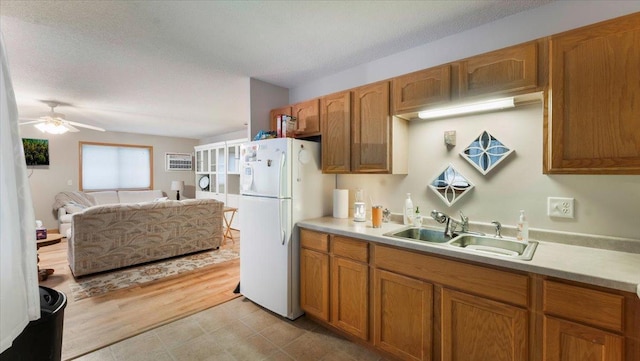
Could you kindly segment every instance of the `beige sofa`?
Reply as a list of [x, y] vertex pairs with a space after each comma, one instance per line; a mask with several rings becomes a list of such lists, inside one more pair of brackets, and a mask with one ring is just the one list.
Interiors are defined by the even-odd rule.
[[212, 199], [201, 200], [190, 199], [179, 201], [172, 200], [124, 204], [111, 204], [92, 206], [72, 215], [70, 235], [68, 239], [68, 261], [74, 276], [81, 276], [190, 253], [219, 247], [222, 240], [222, 231], [223, 203]]
[[108, 191], [86, 192], [61, 192], [56, 195], [53, 207], [57, 213], [59, 233], [68, 238], [70, 237], [69, 233], [71, 226], [71, 221], [73, 214], [91, 206], [111, 204], [123, 204], [145, 202], [150, 202], [158, 200], [166, 200], [161, 190], [140, 190], [136, 191]]

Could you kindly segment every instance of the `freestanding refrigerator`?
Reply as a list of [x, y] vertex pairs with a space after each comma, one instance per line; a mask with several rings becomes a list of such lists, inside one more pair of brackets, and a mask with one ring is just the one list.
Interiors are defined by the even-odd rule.
[[321, 168], [320, 143], [288, 138], [276, 138], [245, 143], [241, 147], [240, 202], [239, 213], [241, 229], [240, 250], [240, 292], [250, 300], [282, 316], [293, 320], [303, 314], [299, 300], [299, 231], [293, 228], [298, 221], [330, 214], [331, 210], [331, 192], [335, 185], [335, 175], [322, 175]]

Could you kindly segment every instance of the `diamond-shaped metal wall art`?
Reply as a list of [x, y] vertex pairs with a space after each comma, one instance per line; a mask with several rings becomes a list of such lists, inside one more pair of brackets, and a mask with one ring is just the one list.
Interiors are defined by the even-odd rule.
[[454, 168], [452, 164], [450, 164], [432, 180], [428, 187], [434, 191], [448, 206], [452, 205], [465, 195], [469, 193], [474, 186], [471, 182]]
[[509, 156], [513, 151], [492, 135], [486, 131], [483, 131], [472, 143], [459, 154], [464, 158], [480, 172], [484, 175], [488, 174], [492, 170], [501, 162]]

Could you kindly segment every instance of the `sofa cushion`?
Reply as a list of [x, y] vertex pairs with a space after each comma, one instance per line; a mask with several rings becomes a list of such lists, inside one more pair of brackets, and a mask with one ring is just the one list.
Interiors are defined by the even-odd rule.
[[75, 213], [83, 210], [88, 207], [87, 206], [74, 202], [69, 202], [64, 205], [64, 206], [66, 213]]
[[95, 199], [97, 205], [112, 204], [116, 204], [120, 203], [120, 202], [117, 191], [100, 191], [96, 192], [92, 192], [88, 193]]
[[134, 203], [149, 202], [153, 202], [155, 199], [163, 197], [162, 190], [145, 190], [141, 191], [118, 191], [118, 196], [121, 204]]

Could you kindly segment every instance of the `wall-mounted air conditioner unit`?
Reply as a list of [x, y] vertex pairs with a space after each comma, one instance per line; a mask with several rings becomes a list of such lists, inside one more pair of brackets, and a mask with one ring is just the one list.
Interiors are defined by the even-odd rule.
[[165, 153], [165, 165], [167, 171], [191, 171], [192, 169], [193, 158], [191, 154], [187, 153]]

